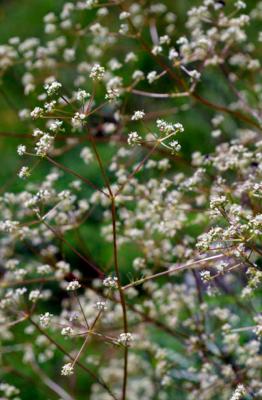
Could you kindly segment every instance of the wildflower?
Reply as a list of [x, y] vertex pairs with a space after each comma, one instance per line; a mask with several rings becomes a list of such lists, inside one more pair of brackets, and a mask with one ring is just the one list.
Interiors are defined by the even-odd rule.
[[91, 96], [89, 92], [88, 94], [85, 90], [78, 90], [76, 94], [76, 100], [81, 102], [85, 100]]
[[98, 310], [106, 310], [107, 308], [107, 303], [103, 301], [99, 301], [95, 303], [97, 304], [95, 305]]
[[224, 207], [227, 202], [227, 200], [226, 196], [214, 196], [216, 197], [212, 197], [210, 203], [210, 208], [213, 209], [221, 207]]
[[73, 375], [74, 371], [73, 365], [72, 363], [68, 363], [66, 364], [62, 367], [61, 374], [61, 375], [68, 376]]
[[173, 48], [172, 47], [169, 51], [169, 55], [168, 56], [169, 60], [173, 61], [177, 59], [179, 56], [178, 52]]
[[92, 9], [92, 7], [98, 3], [98, 0], [86, 0], [84, 5], [83, 6], [84, 9]]
[[163, 50], [162, 46], [156, 45], [156, 47], [155, 45], [151, 51], [153, 55], [156, 55], [161, 54], [161, 53]]
[[172, 149], [173, 152], [179, 152], [181, 150], [181, 146], [177, 141], [173, 141], [169, 143], [169, 145]]
[[[15, 396], [19, 395], [20, 391], [14, 386], [4, 382], [3, 382], [1, 383], [0, 384], [0, 392], [2, 392], [5, 396], [5, 398], [13, 398], [13, 396]], [[14, 400], [19, 398], [17, 397], [15, 397]]]
[[122, 20], [126, 19], [130, 17], [130, 13], [125, 11], [123, 12], [121, 12], [119, 16], [119, 19]]
[[29, 300], [33, 302], [33, 303], [37, 301], [40, 297], [41, 293], [40, 290], [36, 289], [37, 290], [32, 290], [29, 294]]
[[30, 168], [26, 166], [23, 166], [18, 173], [19, 178], [23, 179], [29, 177], [30, 175]]
[[62, 125], [63, 125], [63, 122], [58, 120], [56, 120], [52, 121], [49, 125], [49, 130], [54, 133], [56, 133], [60, 130]]
[[83, 147], [81, 151], [80, 156], [83, 160], [85, 164], [89, 164], [92, 160], [93, 162], [93, 155], [91, 151], [88, 147]]
[[140, 145], [142, 140], [142, 139], [138, 134], [137, 132], [131, 132], [128, 134], [128, 138], [127, 141], [130, 146]]
[[141, 110], [137, 111], [135, 111], [131, 118], [132, 121], [142, 120], [145, 116], [145, 112]]
[[246, 393], [246, 390], [244, 386], [245, 385], [239, 384], [236, 389], [230, 400], [241, 400]]
[[62, 337], [63, 336], [67, 336], [68, 337], [73, 335], [74, 333], [73, 329], [72, 328], [68, 326], [68, 327], [63, 328], [61, 332]]
[[17, 148], [17, 152], [19, 156], [21, 156], [25, 154], [26, 152], [26, 146], [24, 145], [19, 145]]
[[89, 77], [94, 80], [98, 80], [98, 81], [103, 79], [105, 73], [105, 69], [101, 66], [99, 64], [95, 64], [92, 68]]
[[15, 268], [19, 265], [19, 261], [16, 259], [11, 259], [7, 261], [5, 265], [5, 268], [11, 270], [15, 270]]
[[109, 88], [107, 91], [106, 96], [105, 94], [105, 99], [111, 101], [109, 102], [116, 100], [120, 95], [120, 93], [118, 89], [114, 88]]
[[49, 102], [47, 102], [44, 104], [44, 108], [47, 113], [49, 113], [53, 112], [57, 104], [58, 103], [54, 100], [53, 100]]
[[44, 328], [47, 328], [50, 324], [51, 320], [53, 316], [53, 315], [48, 312], [47, 312], [44, 314], [40, 315], [39, 321], [40, 319], [40, 326]]
[[132, 79], [136, 81], [140, 81], [144, 79], [145, 77], [144, 72], [140, 70], [135, 70], [132, 76]]
[[39, 156], [44, 157], [48, 152], [53, 144], [54, 140], [54, 138], [48, 134], [46, 133], [47, 134], [43, 134], [43, 135], [36, 144], [35, 146], [36, 154]]
[[137, 56], [134, 54], [136, 53], [130, 52], [127, 54], [126, 53], [125, 59], [125, 63], [137, 61]]
[[189, 74], [190, 76], [192, 81], [196, 81], [200, 80], [201, 76], [201, 74], [196, 70], [192, 70], [192, 72], [191, 70]]
[[244, 9], [246, 8], [246, 4], [245, 2], [241, 0], [237, 0], [235, 4], [235, 7], [240, 10], [240, 9]]
[[63, 56], [65, 60], [65, 61], [70, 62], [72, 62], [75, 58], [75, 49], [71, 48], [72, 49], [67, 48], [69, 49], [65, 49], [63, 55]]
[[155, 71], [151, 71], [149, 74], [148, 72], [147, 79], [150, 84], [153, 83], [156, 79], [157, 81], [157, 72]]
[[62, 278], [67, 274], [70, 272], [70, 265], [64, 261], [62, 260], [56, 263], [56, 270], [55, 274], [58, 279]]
[[66, 289], [68, 291], [74, 291], [80, 288], [81, 287], [80, 283], [76, 280], [72, 281], [68, 284], [68, 285]]
[[44, 110], [40, 107], [35, 107], [33, 111], [31, 113], [31, 117], [34, 119], [36, 119], [42, 116], [43, 116], [44, 112]]
[[103, 285], [106, 287], [114, 289], [118, 287], [118, 281], [117, 277], [108, 277], [103, 280]]
[[120, 25], [119, 34], [122, 35], [126, 35], [128, 33], [129, 29], [129, 28], [128, 24], [122, 24]]
[[119, 343], [126, 347], [129, 347], [134, 340], [134, 338], [132, 334], [127, 332], [128, 333], [122, 333], [119, 335], [118, 342]]
[[210, 271], [204, 270], [206, 271], [201, 271], [200, 274], [202, 281], [205, 283], [209, 282], [211, 280], [211, 276]]
[[86, 116], [84, 113], [82, 113], [76, 112], [73, 117], [71, 121], [74, 128], [81, 128], [85, 120]]
[[51, 96], [57, 94], [59, 90], [62, 86], [62, 84], [61, 83], [57, 81], [53, 81], [52, 83], [48, 84], [47, 83], [44, 87], [46, 91], [48, 96]]
[[169, 135], [171, 133], [183, 132], [184, 130], [183, 126], [179, 123], [174, 123], [176, 124], [169, 123], [161, 119], [156, 120], [156, 124], [160, 131], [164, 133]]

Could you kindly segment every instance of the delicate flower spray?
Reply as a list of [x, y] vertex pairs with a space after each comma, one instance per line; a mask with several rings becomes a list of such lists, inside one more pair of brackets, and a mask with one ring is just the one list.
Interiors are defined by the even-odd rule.
[[203, 0], [188, 2], [187, 12], [182, 16], [178, 1], [144, 2], [82, 0], [74, 2], [65, 2], [58, 13], [49, 12], [43, 19], [44, 39], [11, 37], [7, 44], [0, 45], [0, 69], [4, 91], [6, 74], [21, 78], [17, 89], [24, 105], [17, 113], [24, 131], [29, 133], [17, 148], [17, 156], [23, 165], [15, 172], [19, 185], [12, 190], [12, 185], [4, 186], [0, 196], [0, 260], [1, 266], [0, 299], [0, 336], [3, 349], [0, 390], [0, 398], [22, 399], [25, 383], [18, 388], [10, 384], [10, 367], [19, 377], [25, 365], [27, 376], [31, 370], [36, 386], [46, 385], [55, 397], [97, 400], [242, 399], [258, 399], [262, 397], [260, 340], [262, 335], [262, 320], [259, 299], [262, 277], [262, 207], [261, 84], [258, 79], [260, 64], [258, 53], [261, 35], [251, 33], [261, 16], [261, 2]]

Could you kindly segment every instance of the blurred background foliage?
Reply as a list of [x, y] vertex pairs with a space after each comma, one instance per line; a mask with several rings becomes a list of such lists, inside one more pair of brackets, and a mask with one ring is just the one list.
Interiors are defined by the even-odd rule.
[[[30, 126], [19, 120], [16, 113], [17, 110], [31, 107], [30, 99], [24, 96], [22, 87], [17, 75], [19, 71], [19, 67], [16, 71], [10, 70], [0, 82], [0, 150], [1, 154], [0, 165], [0, 192], [21, 190], [24, 184], [17, 177], [17, 172], [23, 163], [16, 154], [17, 144], [28, 143], [24, 135], [31, 134]], [[171, 119], [184, 124], [185, 132], [180, 138], [182, 159], [189, 160], [193, 152], [198, 151], [207, 154], [212, 151], [219, 141], [228, 140], [235, 137], [235, 128], [246, 127], [244, 123], [233, 118], [229, 115], [225, 115], [223, 136], [218, 139], [212, 138], [210, 134], [212, 127], [210, 122], [215, 113], [210, 109], [191, 100], [184, 100], [175, 99], [163, 101], [150, 100], [150, 110], [178, 106], [178, 110]], [[51, 11], [58, 12], [66, 1], [60, 0], [9, 0], [0, 2], [0, 44], [5, 44], [10, 37], [17, 36], [24, 38], [35, 36], [41, 39], [45, 38], [42, 21], [44, 16]], [[84, 225], [78, 233], [88, 245], [88, 251], [98, 264], [103, 266], [106, 271], [111, 254], [111, 244], [107, 244], [101, 241], [99, 226], [100, 215], [99, 210], [91, 216], [88, 225]], [[45, 385], [37, 384], [30, 368], [24, 364], [19, 373], [10, 367], [10, 372], [5, 375], [5, 380], [20, 387], [23, 400], [39, 399], [43, 400], [58, 398], [51, 392], [47, 392]], [[220, 104], [226, 105], [234, 100], [234, 94], [229, 90], [222, 72], [215, 67], [210, 69], [204, 75], [197, 90], [203, 97]], [[96, 182], [98, 186], [102, 184], [101, 176], [96, 166], [86, 167], [84, 163], [79, 163], [79, 156], [80, 146], [61, 157], [60, 162], [79, 173]], [[196, 0], [164, 0], [170, 9], [177, 14], [176, 26], [180, 36], [186, 32], [185, 28], [186, 12], [190, 7], [201, 3]], [[89, 378], [79, 370], [78, 381], [78, 399], [88, 399], [87, 391], [90, 384]], [[120, 253], [120, 264], [124, 261], [126, 268], [130, 268], [133, 253], [137, 250], [130, 247], [123, 247]], [[134, 97], [127, 106], [130, 113], [135, 109], [148, 109], [143, 97]], [[114, 152], [113, 148], [107, 144], [100, 144], [99, 150], [105, 163], [109, 163], [111, 157]], [[41, 180], [51, 166], [44, 161], [34, 172], [32, 179], [36, 181]], [[44, 367], [46, 374], [54, 375], [53, 370], [60, 371], [61, 365], [61, 358], [59, 354], [52, 365], [48, 364]], [[146, 55], [139, 58], [138, 69], [149, 71], [153, 66]], [[16, 328], [16, 343], [24, 343], [23, 324]], [[173, 162], [173, 168], [177, 170], [187, 170], [186, 162]], [[15, 354], [10, 357], [10, 365], [21, 365], [19, 360], [20, 356]], [[167, 338], [156, 332], [152, 332], [160, 343], [166, 343]], [[75, 259], [68, 249], [63, 249], [72, 265]], [[222, 302], [226, 304], [235, 300], [225, 295]], [[257, 35], [257, 26], [253, 23], [250, 34]], [[76, 243], [75, 232], [68, 235], [72, 243]], [[170, 346], [174, 348], [180, 345], [170, 338]], [[167, 78], [163, 84], [163, 90], [171, 84]], [[253, 6], [257, 1], [247, 1], [248, 7]], [[54, 313], [57, 307], [55, 295], [53, 301]], [[233, 1], [227, 0], [227, 7], [232, 7]], [[196, 225], [193, 235], [199, 234], [199, 230]], [[70, 87], [70, 70], [66, 78]], [[64, 181], [71, 182], [72, 178], [65, 176]], [[89, 354], [95, 354], [95, 350], [89, 347]], [[57, 380], [64, 380], [59, 375]], [[126, 68], [126, 74], [130, 73]]]

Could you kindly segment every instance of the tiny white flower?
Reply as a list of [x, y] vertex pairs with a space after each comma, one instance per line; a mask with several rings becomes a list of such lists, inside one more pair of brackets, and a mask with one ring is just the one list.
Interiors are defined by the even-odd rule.
[[66, 337], [68, 336], [68, 337], [73, 335], [74, 333], [73, 329], [72, 328], [68, 326], [69, 327], [64, 327], [61, 332], [61, 336], [62, 335]]
[[57, 93], [62, 86], [62, 84], [61, 83], [57, 81], [53, 81], [53, 82], [46, 84], [44, 87], [46, 91], [48, 96], [51, 96], [57, 94]]
[[84, 90], [78, 90], [76, 93], [76, 100], [81, 102], [85, 100], [91, 96], [90, 93], [89, 93]]
[[39, 317], [41, 327], [46, 328], [50, 325], [51, 320], [53, 316], [53, 315], [48, 312], [47, 312], [44, 314], [40, 315], [40, 319]]
[[44, 110], [40, 107], [36, 107], [32, 110], [31, 114], [30, 114], [33, 119], [36, 119], [42, 116], [44, 112]]
[[131, 118], [132, 121], [142, 120], [145, 116], [145, 112], [142, 110], [137, 110], [139, 111], [135, 111]]
[[118, 287], [118, 281], [117, 277], [108, 277], [103, 280], [103, 284], [106, 288], [107, 287], [114, 289]]
[[19, 145], [17, 148], [17, 152], [19, 156], [21, 156], [25, 154], [26, 152], [26, 146], [24, 145]]
[[155, 71], [151, 71], [151, 72], [147, 74], [147, 79], [150, 84], [154, 82], [154, 81], [158, 79], [157, 74], [157, 72]]
[[88, 147], [84, 147], [81, 151], [80, 156], [83, 160], [85, 164], [89, 164], [92, 160], [93, 162], [93, 155], [91, 151]]
[[61, 375], [68, 376], [73, 375], [74, 371], [73, 365], [72, 363], [68, 363], [66, 364], [62, 367], [61, 374]]
[[128, 333], [121, 333], [118, 338], [118, 343], [123, 345], [124, 346], [129, 347], [134, 340], [134, 338], [132, 334], [127, 332]]
[[236, 0], [235, 7], [240, 10], [241, 9], [245, 9], [246, 7], [246, 3], [244, 1], [240, 0], [238, 0], [237, 2]]
[[107, 305], [105, 301], [97, 301], [95, 305], [98, 310], [105, 310], [107, 309]]
[[36, 289], [37, 290], [32, 290], [29, 294], [29, 300], [33, 302], [33, 303], [37, 301], [40, 298], [41, 294], [40, 290]]
[[55, 133], [59, 131], [60, 130], [63, 123], [64, 122], [57, 120], [53, 120], [55, 121], [51, 121], [49, 125], [49, 130]]
[[125, 11], [124, 11], [120, 13], [119, 18], [121, 20], [122, 20], [126, 19], [130, 17], [130, 13]]
[[74, 291], [80, 288], [81, 287], [80, 283], [76, 280], [72, 281], [68, 284], [68, 285], [66, 289], [68, 291]]
[[105, 99], [110, 101], [111, 102], [117, 99], [120, 95], [120, 93], [118, 89], [114, 88], [109, 88], [107, 91], [106, 96], [105, 94]]
[[72, 49], [67, 48], [69, 49], [65, 49], [63, 55], [63, 56], [65, 60], [65, 61], [70, 62], [74, 60], [75, 58], [75, 49], [71, 48]]
[[23, 166], [18, 173], [18, 177], [22, 179], [24, 179], [30, 176], [30, 171], [29, 167], [25, 166]]
[[101, 66], [99, 64], [95, 64], [92, 68], [89, 76], [90, 76], [91, 79], [96, 80], [102, 80], [104, 76], [105, 72], [105, 69]]
[[142, 137], [139, 136], [137, 132], [131, 132], [128, 134], [128, 138], [127, 141], [130, 146], [140, 145], [141, 143]]

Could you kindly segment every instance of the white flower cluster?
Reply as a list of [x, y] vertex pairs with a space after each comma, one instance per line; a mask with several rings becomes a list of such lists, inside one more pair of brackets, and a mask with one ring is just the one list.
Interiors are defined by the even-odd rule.
[[105, 71], [104, 67], [103, 67], [98, 64], [94, 64], [96, 65], [93, 65], [89, 75], [91, 79], [99, 81], [103, 79], [105, 72]]
[[74, 291], [80, 288], [81, 286], [81, 285], [77, 280], [73, 280], [75, 281], [72, 281], [67, 285], [66, 290], [69, 291]]
[[172, 133], [183, 132], [184, 130], [182, 124], [178, 123], [172, 124], [174, 123], [169, 123], [161, 119], [158, 119], [156, 122], [158, 129], [162, 132], [168, 135]]
[[52, 96], [58, 93], [58, 92], [62, 86], [63, 85], [59, 82], [55, 81], [52, 82], [45, 85], [45, 89], [47, 93], [48, 96]]
[[[17, 397], [20, 393], [20, 390], [18, 389], [14, 386], [4, 382], [0, 383], [0, 393], [2, 393], [5, 397], [6, 398], [13, 398], [14, 400], [17, 399], [17, 400], [20, 398], [18, 397]], [[16, 397], [12, 397], [15, 396], [17, 396]]]
[[66, 364], [62, 367], [61, 374], [61, 375], [68, 376], [73, 375], [74, 371], [74, 367], [73, 367], [72, 363], [68, 363]]
[[130, 132], [128, 135], [127, 143], [131, 146], [133, 146], [140, 145], [142, 140], [142, 137], [136, 132]]
[[134, 340], [134, 336], [130, 333], [122, 333], [119, 335], [118, 342], [119, 343], [124, 346], [128, 347], [131, 346], [131, 345]]
[[[49, 12], [44, 18], [44, 36], [24, 39], [15, 36], [0, 46], [1, 90], [12, 115], [18, 106], [12, 107], [11, 100], [19, 96], [21, 107], [17, 112], [22, 133], [17, 155], [29, 160], [16, 173], [21, 178], [30, 178], [12, 187], [12, 179], [8, 179], [11, 162], [6, 164], [7, 184], [3, 183], [0, 198], [0, 339], [4, 351], [15, 352], [15, 369], [37, 367], [44, 363], [52, 387], [60, 397], [69, 397], [56, 383], [52, 362], [64, 364], [60, 374], [71, 377], [77, 364], [83, 370], [74, 383], [75, 398], [81, 398], [84, 374], [92, 374], [85, 382], [89, 400], [119, 398], [137, 400], [183, 398], [194, 400], [260, 398], [262, 394], [261, 371], [261, 350], [262, 320], [257, 308], [262, 280], [261, 262], [262, 248], [262, 192], [261, 89], [258, 50], [261, 34], [256, 33], [262, 10], [260, 2], [192, 0], [186, 11], [175, 2], [100, 2], [96, 0], [79, 0], [74, 2], [66, 1], [59, 12]], [[18, 399], [19, 393], [12, 385], [0, 383], [0, 397]], [[16, 341], [21, 335], [21, 322], [23, 331], [23, 349]], [[15, 90], [8, 83], [10, 76], [15, 76]], [[179, 142], [175, 140], [184, 129], [187, 133]], [[4, 163], [6, 159], [4, 140], [2, 150]], [[141, 339], [132, 346], [138, 332]], [[16, 119], [9, 118], [8, 125]], [[90, 339], [92, 348], [86, 345]]]
[[112, 276], [108, 277], [103, 280], [103, 284], [104, 286], [112, 289], [116, 289], [118, 286], [118, 281], [117, 277], [110, 277]]
[[145, 117], [145, 112], [141, 110], [137, 110], [139, 111], [135, 111], [131, 118], [132, 121], [136, 121], [141, 120]]
[[40, 315], [40, 318], [39, 319], [41, 327], [46, 328], [50, 325], [51, 320], [53, 316], [53, 315], [48, 312], [47, 312], [44, 314]]
[[246, 393], [246, 390], [244, 386], [245, 385], [239, 384], [236, 389], [230, 400], [241, 400]]

